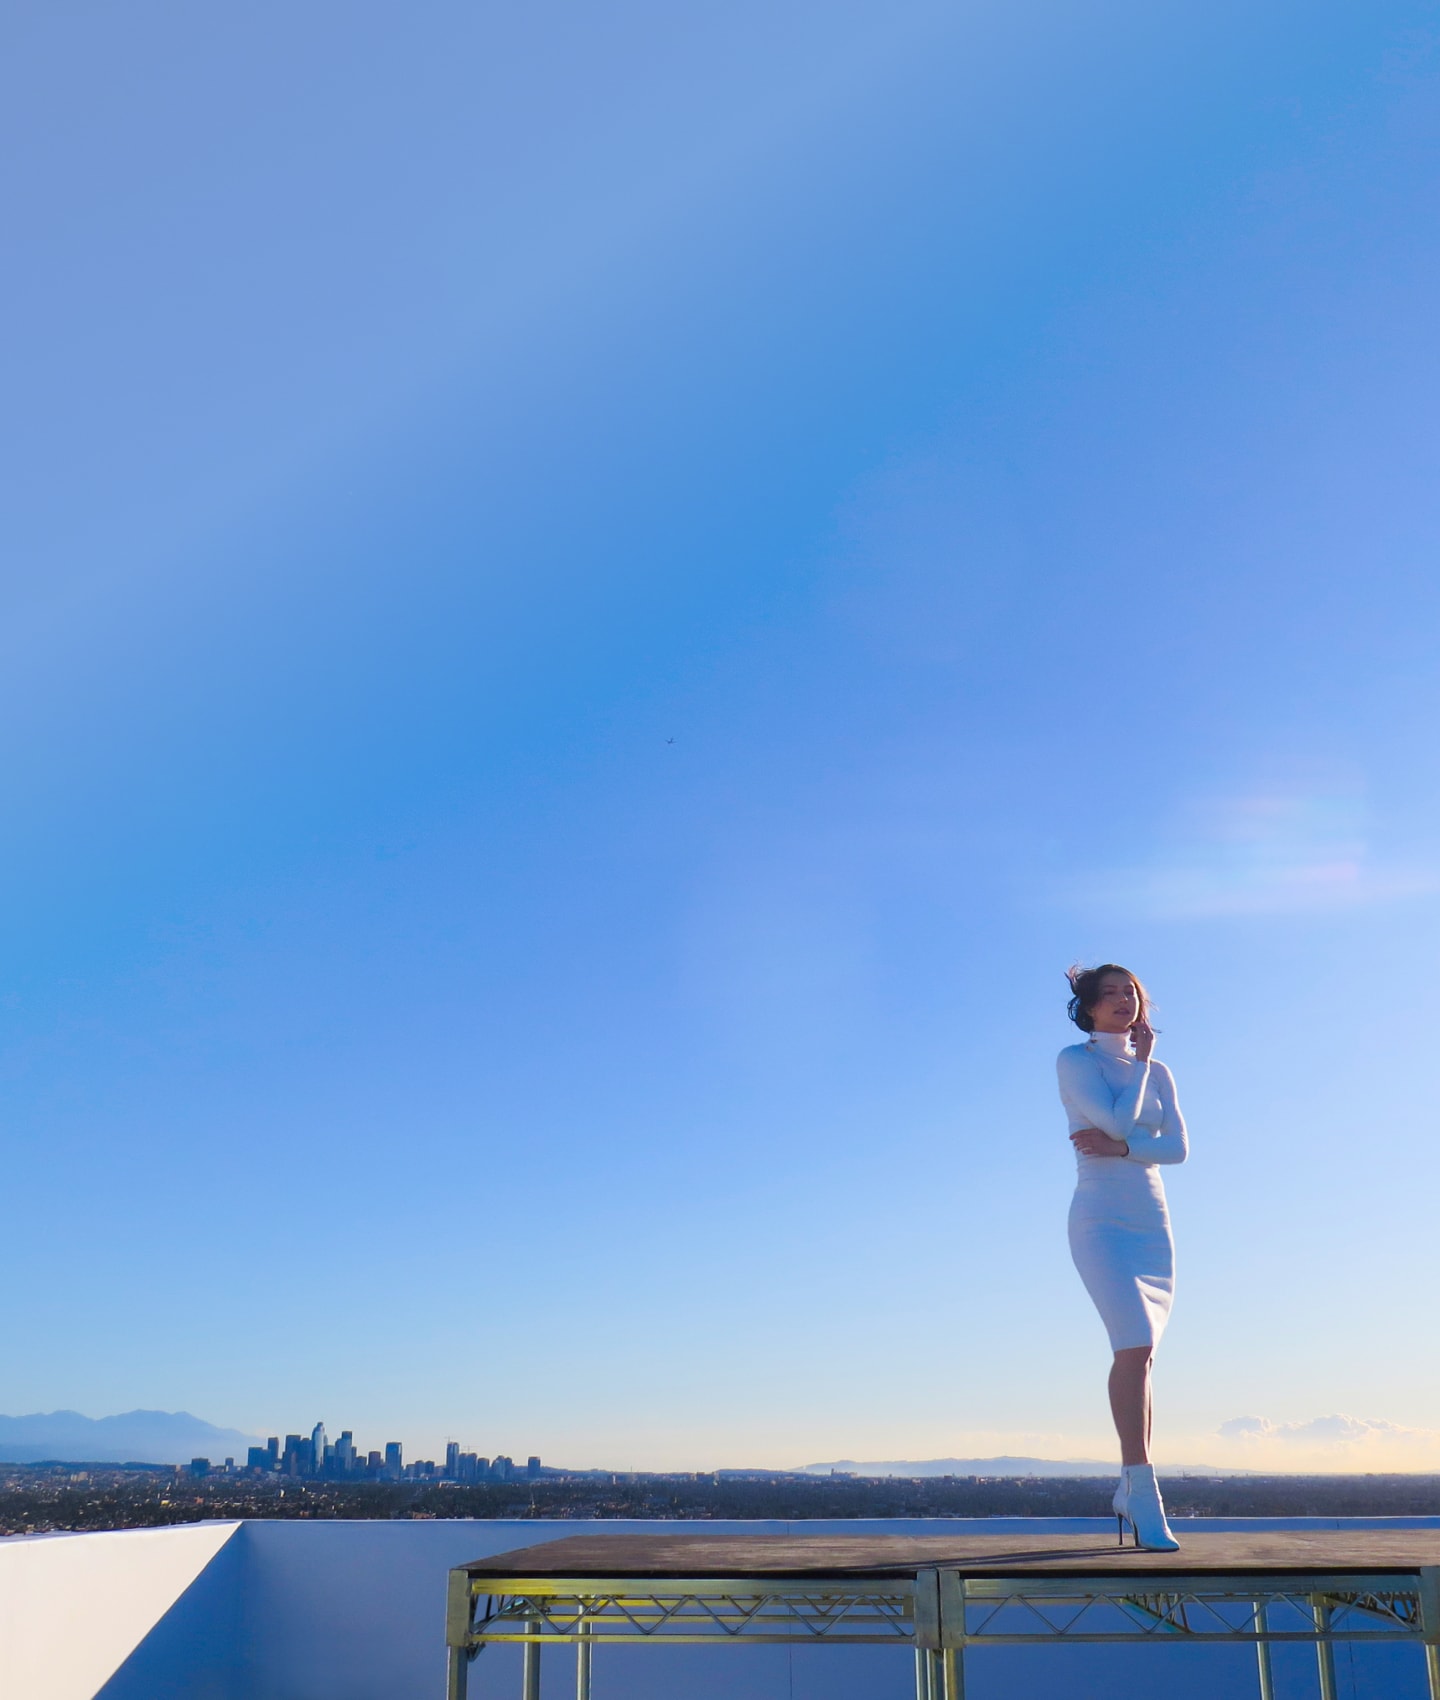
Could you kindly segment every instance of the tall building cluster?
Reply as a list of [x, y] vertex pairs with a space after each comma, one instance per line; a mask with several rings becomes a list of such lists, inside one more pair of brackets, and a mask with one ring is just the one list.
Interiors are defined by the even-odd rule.
[[520, 1468], [505, 1454], [490, 1458], [461, 1450], [458, 1442], [448, 1442], [443, 1468], [432, 1459], [404, 1463], [401, 1442], [387, 1442], [383, 1450], [358, 1451], [351, 1430], [345, 1430], [331, 1443], [323, 1423], [317, 1423], [309, 1435], [289, 1434], [282, 1441], [272, 1435], [264, 1445], [249, 1448], [246, 1469], [304, 1480], [430, 1480], [463, 1484], [518, 1481], [539, 1478], [542, 1472], [540, 1457], [532, 1456]]

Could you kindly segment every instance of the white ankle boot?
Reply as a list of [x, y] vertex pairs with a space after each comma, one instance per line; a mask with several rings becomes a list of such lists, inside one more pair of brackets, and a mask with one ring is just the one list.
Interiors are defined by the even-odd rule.
[[1178, 1550], [1179, 1545], [1168, 1525], [1153, 1465], [1123, 1466], [1121, 1480], [1113, 1500], [1123, 1546], [1124, 1526], [1127, 1521], [1134, 1533], [1136, 1545], [1150, 1550], [1165, 1551]]

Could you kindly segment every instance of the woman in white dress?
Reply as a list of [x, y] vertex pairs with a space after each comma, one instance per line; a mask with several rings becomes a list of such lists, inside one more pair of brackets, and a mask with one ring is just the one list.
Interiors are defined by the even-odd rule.
[[1188, 1154], [1187, 1136], [1169, 1069], [1151, 1057], [1154, 1035], [1148, 1019], [1148, 998], [1138, 978], [1117, 964], [1070, 970], [1070, 1017], [1090, 1038], [1060, 1052], [1056, 1068], [1078, 1166], [1077, 1185], [1068, 1219], [1072, 1258], [1108, 1332], [1114, 1357], [1109, 1379], [1109, 1399], [1122, 1453], [1122, 1479], [1114, 1499], [1122, 1543], [1127, 1523], [1138, 1546], [1171, 1551], [1179, 1546], [1168, 1526], [1149, 1453], [1151, 1422], [1151, 1362], [1170, 1312], [1174, 1279], [1174, 1248], [1159, 1165], [1183, 1162]]

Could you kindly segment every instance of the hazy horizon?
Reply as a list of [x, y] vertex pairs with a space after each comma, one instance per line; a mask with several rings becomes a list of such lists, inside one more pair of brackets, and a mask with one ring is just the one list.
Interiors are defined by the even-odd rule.
[[[246, 1446], [265, 1444], [266, 1433], [249, 1434], [184, 1411], [166, 1412], [144, 1407], [95, 1419], [71, 1410], [0, 1415], [0, 1462], [15, 1463], [52, 1461], [187, 1462], [194, 1456], [207, 1456], [217, 1463], [229, 1452], [243, 1465]], [[658, 1465], [542, 1458], [543, 1464], [560, 1469], [638, 1471], [667, 1468], [705, 1473], [711, 1470], [750, 1469], [812, 1473], [833, 1469], [882, 1476], [913, 1469], [920, 1474], [940, 1474], [942, 1465], [956, 1467], [1004, 1464], [1039, 1464], [1050, 1466], [1044, 1473], [1061, 1474], [1065, 1464], [1085, 1466], [1084, 1474], [1108, 1473], [1115, 1467], [1103, 1452], [1097, 1457], [1046, 1457], [1002, 1452], [970, 1457], [950, 1456], [908, 1460], [842, 1459], [781, 1464], [760, 1460]], [[1157, 1465], [1163, 1469], [1288, 1474], [1355, 1474], [1376, 1473], [1324, 1464], [1261, 1467], [1211, 1459], [1185, 1459], [1157, 1452]], [[503, 1446], [486, 1453], [482, 1439], [447, 1432], [441, 1442], [413, 1445], [402, 1436], [387, 1434], [383, 1440], [361, 1434], [360, 1451], [380, 1450], [386, 1441], [401, 1439], [407, 1461], [428, 1456], [443, 1459], [447, 1440], [459, 1439], [462, 1447], [492, 1457], [506, 1452]], [[107, 1450], [85, 1452], [86, 1431], [106, 1430]], [[116, 1431], [145, 1437], [131, 1453], [116, 1449], [131, 1443], [113, 1439]], [[288, 1433], [310, 1433], [313, 1422], [292, 1430], [287, 1422], [271, 1430], [278, 1438]], [[182, 1430], [186, 1433], [161, 1456], [165, 1438]], [[531, 1455], [523, 1443], [508, 1455], [520, 1462]], [[350, 1424], [324, 1425], [332, 1438]], [[68, 1444], [70, 1451], [43, 1452], [43, 1446]], [[60, 1441], [36, 1440], [39, 1433], [61, 1436]], [[1331, 1424], [1349, 1424], [1353, 1419], [1331, 1418]], [[78, 1418], [81, 1426], [53, 1419]]]

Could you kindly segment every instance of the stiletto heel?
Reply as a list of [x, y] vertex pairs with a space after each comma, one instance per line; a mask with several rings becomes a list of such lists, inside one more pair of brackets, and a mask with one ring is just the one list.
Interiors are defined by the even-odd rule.
[[1112, 1501], [1112, 1508], [1116, 1514], [1117, 1524], [1118, 1545], [1123, 1549], [1125, 1542], [1126, 1525], [1129, 1524], [1132, 1531], [1134, 1527], [1133, 1520], [1129, 1515], [1130, 1505], [1130, 1474], [1129, 1467], [1122, 1467], [1121, 1478]]

